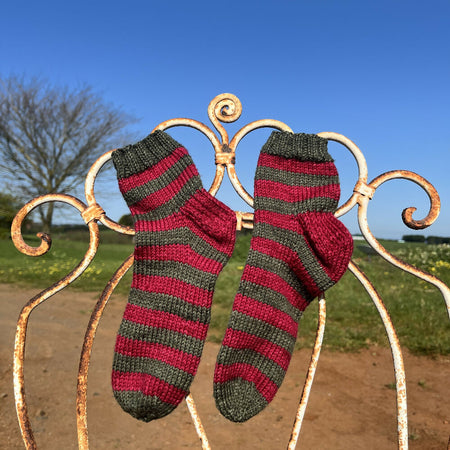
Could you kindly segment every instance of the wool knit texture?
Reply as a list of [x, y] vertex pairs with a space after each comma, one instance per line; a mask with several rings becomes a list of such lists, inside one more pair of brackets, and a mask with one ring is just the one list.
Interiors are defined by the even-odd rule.
[[112, 386], [115, 397], [122, 408], [136, 418], [146, 422], [168, 415], [186, 396], [199, 364], [210, 319], [211, 302], [217, 277], [232, 253], [235, 239], [236, 221], [235, 213], [204, 190], [198, 172], [187, 150], [163, 131], [156, 131], [139, 143], [114, 151], [111, 156], [116, 169], [120, 189], [134, 218], [135, 240], [133, 275], [130, 293], [116, 341], [112, 377]]
[[334, 215], [340, 195], [340, 189], [337, 170], [327, 150], [327, 140], [316, 135], [273, 132], [262, 149], [258, 160], [254, 188], [254, 225], [249, 252], [222, 345], [218, 355], [214, 377], [214, 395], [218, 409], [227, 418], [235, 422], [244, 422], [258, 413], [270, 403], [282, 383], [292, 355], [302, 312], [315, 297], [335, 284], [345, 272], [353, 250], [353, 240], [347, 229]]

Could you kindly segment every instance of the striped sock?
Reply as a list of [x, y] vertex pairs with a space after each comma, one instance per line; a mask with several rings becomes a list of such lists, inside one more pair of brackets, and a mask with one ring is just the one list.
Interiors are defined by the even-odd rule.
[[210, 311], [214, 287], [219, 273], [232, 254], [235, 238], [236, 220], [235, 213], [204, 190], [198, 173], [188, 152], [168, 135], [161, 131], [156, 131], [140, 142], [113, 152], [112, 157], [117, 173], [120, 189], [132, 213], [135, 223], [135, 244], [133, 277], [129, 298], [117, 336], [113, 363], [112, 384], [115, 397], [122, 408], [131, 415], [146, 422], [168, 415], [186, 396], [199, 364], [210, 319]]
[[218, 355], [214, 378], [214, 395], [218, 409], [227, 418], [235, 422], [244, 422], [258, 413], [272, 400], [283, 380], [291, 358], [297, 334], [298, 323], [303, 311], [314, 298], [337, 282], [346, 270], [353, 248], [353, 239], [343, 224], [334, 217], [340, 193], [337, 170], [327, 150], [327, 140], [314, 135], [274, 132], [262, 149], [256, 170], [254, 196], [255, 217], [250, 249], [225, 336]]

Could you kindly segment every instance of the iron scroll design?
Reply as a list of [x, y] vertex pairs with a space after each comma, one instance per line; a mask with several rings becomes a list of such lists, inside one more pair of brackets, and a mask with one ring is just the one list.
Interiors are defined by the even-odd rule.
[[[23, 206], [14, 219], [11, 231], [12, 240], [19, 251], [27, 255], [38, 256], [45, 254], [51, 248], [51, 236], [38, 232], [41, 242], [38, 247], [32, 247], [24, 242], [21, 230], [23, 221], [30, 212], [38, 206], [48, 202], [63, 202], [77, 209], [89, 229], [90, 237], [88, 248], [85, 255], [76, 267], [63, 278], [34, 297], [22, 308], [17, 325], [14, 354], [14, 391], [17, 415], [25, 447], [29, 449], [37, 449], [29, 417], [25, 393], [24, 360], [27, 327], [31, 312], [39, 305], [69, 285], [85, 271], [92, 261], [99, 246], [99, 222], [120, 234], [134, 235], [134, 229], [119, 224], [108, 217], [102, 207], [97, 203], [94, 191], [95, 180], [103, 166], [111, 157], [112, 150], [102, 155], [92, 166], [86, 177], [85, 186], [86, 204], [75, 197], [64, 194], [51, 194], [38, 197]], [[405, 225], [414, 229], [424, 229], [436, 220], [440, 210], [440, 201], [437, 191], [428, 181], [413, 172], [398, 170], [385, 173], [368, 182], [368, 174], [366, 161], [360, 149], [351, 140], [340, 134], [332, 132], [323, 132], [318, 135], [341, 144], [350, 151], [357, 163], [358, 177], [352, 195], [335, 211], [338, 218], [357, 206], [359, 227], [365, 239], [376, 252], [390, 263], [436, 286], [443, 295], [450, 317], [450, 290], [440, 279], [399, 259], [387, 251], [373, 235], [368, 225], [367, 212], [369, 202], [380, 185], [392, 179], [401, 178], [412, 181], [424, 189], [430, 199], [430, 208], [426, 217], [420, 221], [412, 218], [415, 208], [411, 207], [404, 210], [402, 215]], [[236, 192], [249, 206], [253, 205], [252, 197], [241, 184], [235, 169], [235, 155], [239, 143], [249, 133], [260, 128], [270, 128], [293, 132], [287, 125], [279, 121], [270, 119], [254, 121], [241, 128], [230, 140], [223, 123], [235, 122], [241, 116], [242, 108], [240, 100], [232, 94], [221, 94], [214, 98], [208, 106], [208, 116], [216, 131], [196, 120], [184, 118], [171, 119], [161, 123], [155, 129], [163, 130], [181, 126], [193, 128], [204, 134], [212, 144], [215, 156], [215, 175], [209, 190], [212, 195], [217, 195], [226, 172]], [[92, 347], [100, 319], [111, 295], [120, 280], [133, 264], [132, 254], [119, 267], [105, 287], [94, 308], [85, 333], [80, 359], [77, 386], [76, 411], [79, 449], [88, 449], [87, 400], [88, 371]], [[385, 306], [374, 286], [358, 266], [351, 260], [349, 269], [364, 287], [377, 308], [390, 342], [396, 379], [397, 399], [398, 447], [404, 450], [408, 446], [407, 408], [404, 364], [397, 335]], [[315, 343], [288, 447], [293, 450], [297, 444], [322, 345], [326, 318], [326, 303], [323, 295], [319, 300], [319, 317]], [[209, 449], [210, 445], [196, 408], [194, 400], [190, 394], [185, 399], [203, 449]], [[238, 229], [253, 227], [253, 213], [236, 211]]]

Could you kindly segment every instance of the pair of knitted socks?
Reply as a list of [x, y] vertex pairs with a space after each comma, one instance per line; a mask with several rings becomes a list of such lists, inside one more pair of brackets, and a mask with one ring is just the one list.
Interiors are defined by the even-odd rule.
[[[234, 247], [236, 224], [235, 213], [205, 190], [193, 162], [186, 149], [162, 131], [156, 131], [141, 142], [115, 151], [112, 155], [121, 190], [135, 221], [135, 259], [132, 286], [116, 342], [112, 378], [114, 395], [122, 408], [136, 418], [147, 422], [168, 415], [187, 395], [199, 364], [210, 319], [212, 298], [217, 277], [231, 256]], [[346, 270], [352, 251], [352, 239], [346, 228], [333, 216], [340, 194], [337, 170], [327, 150], [327, 140], [314, 135], [273, 132], [261, 151], [256, 171], [254, 197], [254, 228], [249, 252], [224, 339], [218, 355], [214, 378], [214, 395], [217, 407], [224, 416], [235, 422], [243, 422], [257, 414], [272, 400], [281, 384], [290, 361], [302, 312], [315, 297], [338, 281]]]

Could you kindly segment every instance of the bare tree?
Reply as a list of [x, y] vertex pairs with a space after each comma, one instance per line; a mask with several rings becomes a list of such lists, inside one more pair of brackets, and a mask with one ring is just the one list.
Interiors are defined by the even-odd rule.
[[[97, 157], [109, 149], [119, 146], [117, 141], [119, 132], [134, 119], [119, 109], [107, 103], [88, 86], [72, 89], [52, 85], [45, 81], [35, 78], [28, 79], [14, 75], [6, 78], [0, 77], [0, 169], [3, 175], [21, 196], [30, 198], [49, 193], [65, 193], [71, 191], [84, 180], [87, 171]], [[50, 232], [54, 210], [53, 202], [39, 209], [44, 231]]]

